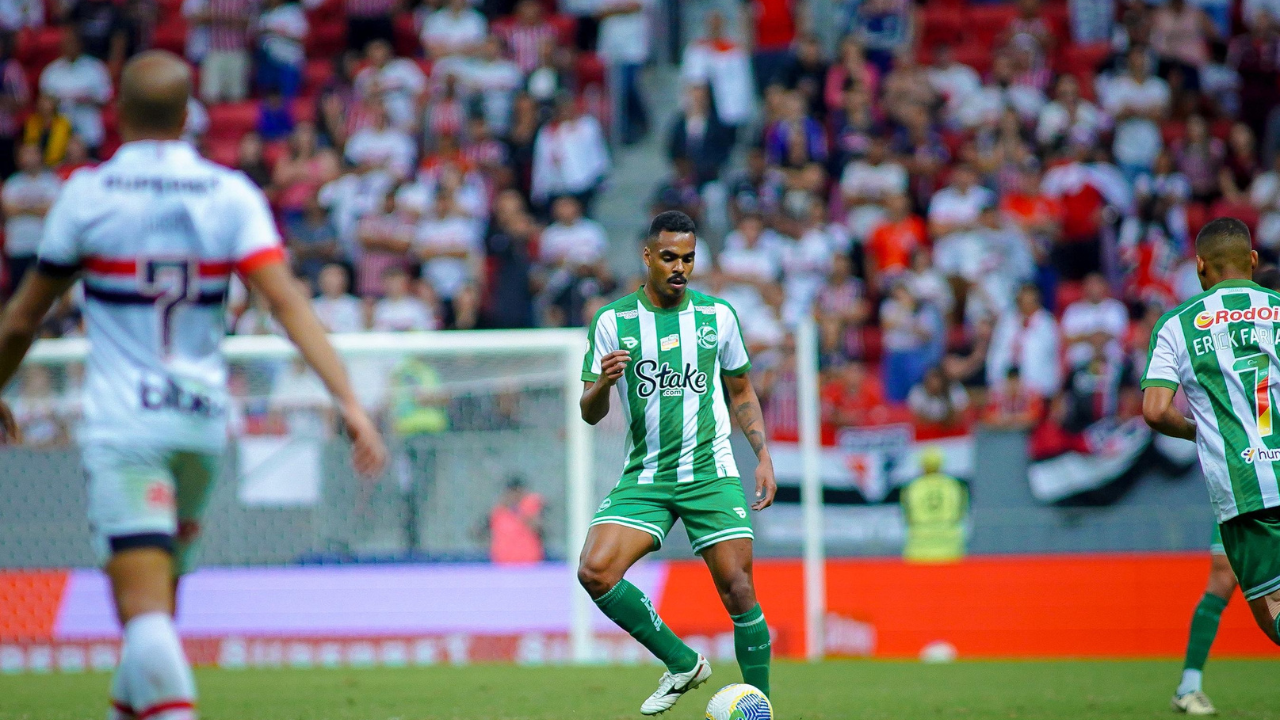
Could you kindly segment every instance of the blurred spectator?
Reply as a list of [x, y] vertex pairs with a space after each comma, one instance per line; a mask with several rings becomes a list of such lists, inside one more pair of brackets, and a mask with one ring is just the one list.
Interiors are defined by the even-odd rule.
[[593, 200], [610, 167], [610, 161], [602, 130], [596, 118], [580, 111], [573, 97], [564, 96], [558, 100], [554, 118], [538, 130], [533, 148], [531, 188], [531, 197], [536, 204], [546, 206], [553, 197], [567, 194], [577, 197], [587, 215], [591, 215]]
[[[865, 156], [874, 140], [885, 135], [887, 130], [876, 116], [870, 91], [864, 85], [854, 84], [842, 92], [842, 104], [831, 112], [831, 127], [833, 131], [831, 141], [832, 151], [831, 155], [832, 167], [838, 170], [847, 166], [849, 162]], [[892, 133], [888, 133], [889, 137], [893, 137]]]
[[945, 316], [950, 313], [955, 303], [955, 294], [949, 281], [933, 264], [932, 251], [924, 244], [912, 250], [910, 256], [910, 266], [906, 272], [902, 274], [901, 280], [910, 288], [913, 295], [921, 301], [930, 304]]
[[1110, 296], [1106, 281], [1100, 273], [1093, 273], [1085, 277], [1083, 284], [1083, 297], [1066, 308], [1062, 316], [1061, 327], [1064, 341], [1067, 345], [1067, 361], [1073, 365], [1092, 356], [1091, 338], [1099, 332], [1107, 337], [1106, 352], [1119, 356], [1121, 349], [1120, 343], [1128, 330], [1129, 313], [1123, 304]]
[[276, 374], [271, 386], [268, 402], [271, 412], [281, 419], [291, 440], [326, 440], [332, 436], [337, 425], [336, 412], [329, 394], [318, 377], [301, 358], [297, 358]]
[[420, 124], [420, 110], [427, 88], [426, 78], [421, 69], [412, 59], [395, 57], [390, 41], [376, 40], [369, 43], [365, 54], [367, 65], [354, 78], [355, 97], [375, 103], [380, 102], [385, 110], [389, 123], [396, 128], [408, 133], [415, 132]]
[[522, 73], [530, 73], [537, 67], [542, 49], [549, 41], [554, 46], [557, 40], [557, 30], [546, 18], [542, 0], [518, 0], [513, 17], [514, 22], [495, 28], [509, 49], [516, 64]]
[[739, 316], [749, 315], [767, 304], [776, 302], [777, 285], [782, 273], [783, 238], [774, 231], [766, 228], [762, 217], [757, 213], [746, 213], [739, 221], [735, 230], [725, 238], [725, 246], [718, 259], [718, 269], [723, 283], [722, 294], [739, 312]]
[[1245, 123], [1233, 123], [1228, 135], [1227, 151], [1220, 178], [1222, 195], [1226, 201], [1233, 203], [1246, 202], [1246, 194], [1255, 177], [1260, 171], [1256, 143], [1253, 133]]
[[85, 53], [105, 63], [110, 69], [113, 76], [122, 68], [125, 59], [132, 50], [129, 46], [131, 37], [137, 30], [132, 26], [124, 5], [110, 0], [74, 0], [68, 4], [64, 21], [68, 27], [74, 28], [83, 46]]
[[446, 0], [441, 8], [427, 15], [422, 27], [421, 38], [427, 57], [438, 60], [452, 55], [469, 55], [475, 53], [484, 41], [488, 33], [488, 23], [483, 15], [469, 6], [467, 0]]
[[1016, 82], [1016, 68], [1012, 56], [1006, 52], [998, 52], [994, 57], [990, 78], [978, 91], [968, 95], [957, 110], [957, 119], [962, 126], [969, 129], [995, 124], [1007, 110], [1014, 110], [1021, 122], [1027, 123], [1035, 120], [1047, 102], [1040, 89], [1034, 86]]
[[1150, 170], [1163, 145], [1159, 124], [1168, 116], [1171, 99], [1169, 85], [1162, 79], [1150, 74], [1148, 55], [1143, 47], [1135, 47], [1128, 52], [1126, 72], [1103, 85], [1099, 90], [1103, 105], [1116, 120], [1113, 151], [1116, 161], [1130, 180], [1142, 172]]
[[913, 12], [914, 6], [906, 0], [865, 0], [858, 4], [851, 33], [863, 46], [867, 59], [882, 72], [887, 72], [897, 57], [908, 51], [914, 32]]
[[346, 159], [356, 166], [384, 171], [396, 179], [406, 179], [413, 169], [416, 150], [412, 139], [406, 132], [389, 124], [387, 112], [375, 101], [365, 107], [371, 122], [368, 126], [352, 134], [346, 145]]
[[889, 208], [889, 198], [900, 195], [903, 201], [909, 189], [909, 178], [905, 168], [889, 156], [888, 138], [881, 136], [872, 138], [864, 159], [851, 161], [844, 169], [840, 179], [840, 191], [847, 213], [846, 224], [854, 238], [858, 240], [867, 239], [873, 231], [884, 223], [900, 223], [904, 218], [903, 212], [910, 208]]
[[1277, 23], [1280, 19], [1272, 11], [1260, 16], [1260, 21], [1248, 22], [1247, 14], [1248, 33], [1232, 38], [1228, 45], [1226, 63], [1240, 75], [1240, 117], [1253, 131], [1256, 137], [1264, 137], [1275, 98], [1275, 89], [1280, 81], [1280, 36], [1277, 32]]
[[849, 359], [861, 359], [863, 355], [863, 334], [865, 325], [870, 318], [870, 306], [864, 284], [859, 278], [853, 276], [851, 263], [847, 255], [837, 253], [832, 259], [829, 272], [816, 294], [814, 305], [820, 336], [820, 347], [824, 366], [838, 365]]
[[376, 207], [367, 212], [359, 219], [356, 230], [360, 251], [357, 256], [356, 267], [356, 286], [360, 295], [366, 297], [378, 297], [385, 293], [383, 279], [390, 268], [408, 269], [410, 252], [421, 213], [408, 210], [401, 194], [396, 192], [389, 192], [379, 200]]
[[58, 101], [60, 112], [70, 120], [74, 132], [82, 138], [91, 150], [96, 150], [104, 140], [104, 129], [102, 121], [102, 107], [112, 98], [112, 83], [107, 68], [101, 60], [83, 53], [79, 39], [73, 30], [64, 29], [61, 38], [61, 55], [47, 66], [41, 73], [39, 84], [41, 94], [50, 96]]
[[736, 136], [737, 130], [750, 120], [754, 111], [754, 97], [751, 91], [751, 63], [746, 51], [724, 33], [724, 17], [719, 11], [713, 10], [706, 15], [706, 33], [703, 38], [693, 41], [685, 48], [680, 69], [682, 80], [688, 85], [708, 85], [715, 113], [721, 123], [732, 130], [731, 140]]
[[613, 122], [619, 123], [619, 135], [624, 144], [633, 144], [648, 134], [649, 124], [648, 112], [640, 85], [640, 72], [650, 56], [650, 30], [648, 15], [651, 11], [652, 0], [596, 0], [595, 17], [600, 20], [597, 53], [610, 69], [610, 81], [614, 86], [612, 92], [621, 97], [616, 101]]
[[360, 63], [360, 55], [348, 50], [334, 57], [334, 71], [321, 88], [316, 101], [316, 120], [318, 134], [322, 144], [340, 151], [349, 134], [352, 117], [358, 103], [355, 82]]
[[52, 372], [47, 366], [28, 364], [21, 372], [21, 380], [11, 408], [15, 420], [21, 431], [24, 445], [35, 447], [49, 447], [67, 444], [70, 440], [69, 430], [66, 424], [66, 406], [54, 389]]
[[1005, 380], [998, 390], [992, 392], [982, 420], [986, 426], [998, 429], [1025, 431], [1029, 430], [1039, 422], [1044, 413], [1044, 401], [1042, 397], [1029, 389], [1021, 382], [1020, 371], [1015, 366], [1007, 371]]
[[880, 316], [884, 354], [882, 360], [885, 394], [891, 402], [904, 402], [912, 386], [921, 380], [927, 368], [941, 358], [929, 357], [931, 341], [942, 332], [942, 322], [934, 306], [919, 302], [905, 281], [894, 284], [888, 297], [881, 305]]
[[1210, 136], [1207, 122], [1201, 115], [1192, 115], [1186, 122], [1186, 138], [1174, 145], [1173, 150], [1177, 169], [1188, 181], [1191, 192], [1191, 199], [1197, 202], [1208, 203], [1216, 199], [1221, 191], [1222, 182], [1220, 176], [1226, 153], [1225, 144], [1220, 140]]
[[966, 275], [965, 269], [975, 260], [974, 251], [973, 231], [978, 228], [978, 221], [983, 209], [994, 203], [995, 196], [990, 190], [977, 184], [977, 175], [970, 166], [962, 164], [953, 168], [950, 184], [935, 193], [929, 203], [928, 216], [929, 232], [935, 243], [935, 262], [939, 270], [948, 275]]
[[[183, 13], [187, 20], [189, 34], [201, 29], [207, 37], [207, 49], [200, 49], [202, 38], [189, 38], [188, 52], [200, 56], [200, 97], [205, 103], [238, 102], [244, 99], [248, 93], [250, 58], [248, 39], [255, 9], [254, 0], [184, 0]], [[193, 51], [192, 44], [199, 48]]]
[[956, 60], [953, 48], [948, 44], [940, 44], [934, 48], [934, 62], [927, 72], [931, 87], [944, 101], [943, 115], [953, 124], [958, 123], [958, 113], [968, 98], [981, 90], [982, 80], [975, 69]]
[[1088, 151], [1088, 145], [1073, 144], [1062, 162], [1046, 172], [1041, 182], [1042, 196], [1059, 203], [1062, 209], [1061, 231], [1050, 251], [1052, 265], [1064, 279], [1077, 280], [1101, 268], [1101, 236], [1108, 202], [1103, 184], [1094, 168], [1084, 162]]
[[248, 132], [241, 136], [238, 146], [237, 153], [236, 168], [247, 175], [259, 188], [268, 189], [271, 181], [271, 175], [265, 160], [263, 139], [255, 132]]
[[532, 243], [538, 240], [535, 225], [526, 210], [523, 199], [516, 190], [506, 190], [496, 199], [493, 225], [486, 240], [486, 250], [489, 267], [489, 285], [486, 312], [486, 326], [494, 328], [525, 328], [534, 326], [533, 305], [534, 292], [531, 281], [534, 264]]
[[523, 79], [521, 72], [514, 62], [504, 55], [502, 41], [494, 36], [489, 36], [480, 44], [475, 57], [462, 63], [458, 74], [468, 93], [480, 99], [485, 131], [500, 135], [506, 132], [510, 124], [515, 93], [520, 89]]
[[381, 42], [389, 44], [394, 41], [395, 33], [393, 15], [398, 6], [397, 0], [344, 0], [346, 23], [346, 45], [348, 49], [362, 52], [368, 49], [372, 43]]
[[320, 273], [319, 280], [320, 295], [313, 300], [312, 307], [320, 321], [330, 333], [345, 333], [364, 331], [365, 325], [360, 300], [348, 293], [349, 283], [347, 270], [341, 265], [334, 263], [324, 266]]
[[1057, 37], [1058, 31], [1043, 13], [1040, 0], [1019, 0], [1016, 4], [1018, 13], [1009, 23], [1001, 37], [996, 42], [1013, 50], [1029, 53], [1034, 69], [1042, 69], [1057, 47]]
[[987, 380], [992, 391], [1000, 391], [1010, 368], [1018, 368], [1023, 383], [1032, 391], [1046, 397], [1053, 397], [1060, 388], [1059, 338], [1058, 327], [1052, 315], [1042, 307], [1039, 291], [1034, 285], [1024, 285], [1018, 292], [1016, 298], [1016, 310], [1002, 317], [995, 328], [987, 363]]
[[266, 94], [277, 93], [287, 99], [293, 99], [299, 92], [306, 58], [304, 43], [310, 30], [306, 15], [299, 3], [291, 0], [264, 0], [264, 10], [257, 23], [257, 82], [259, 91]]
[[311, 283], [318, 283], [321, 270], [327, 265], [342, 262], [336, 231], [326, 211], [319, 203], [315, 194], [311, 193], [304, 198], [302, 207], [285, 226], [286, 243], [296, 271]]
[[907, 397], [907, 405], [916, 422], [947, 427], [951, 427], [962, 424], [965, 418], [965, 413], [969, 406], [969, 397], [962, 384], [948, 378], [940, 367], [935, 366], [926, 370], [920, 382], [912, 387]]
[[721, 123], [711, 108], [711, 97], [706, 85], [686, 85], [683, 110], [673, 118], [667, 138], [667, 153], [670, 160], [687, 159], [692, 163], [699, 186], [718, 179], [729, 158], [733, 141], [733, 133]]
[[1072, 364], [1064, 383], [1064, 389], [1061, 398], [1061, 424], [1067, 432], [1076, 433], [1083, 432], [1090, 426], [1102, 420], [1116, 417], [1121, 407], [1122, 392], [1137, 389], [1137, 379], [1132, 362], [1122, 353], [1109, 352], [1109, 346], [1112, 340], [1106, 332], [1097, 332], [1090, 336], [1088, 344], [1092, 352]]
[[256, 127], [258, 134], [268, 143], [283, 139], [289, 136], [293, 131], [294, 123], [291, 107], [285, 103], [285, 98], [275, 91], [271, 91], [259, 104], [259, 112]]
[[763, 215], [774, 211], [779, 201], [778, 195], [781, 189], [782, 173], [776, 168], [769, 166], [763, 148], [753, 147], [748, 150], [744, 169], [728, 178], [730, 219], [733, 224], [739, 223], [744, 215], [753, 213]]
[[991, 317], [984, 317], [975, 321], [968, 327], [964, 343], [957, 351], [946, 356], [943, 361], [942, 367], [948, 380], [960, 383], [975, 401], [974, 405], [980, 405], [987, 394], [986, 363], [990, 348], [994, 327], [994, 323]]
[[0, 31], [11, 33], [27, 28], [37, 29], [45, 25], [45, 8], [42, 0], [6, 0], [0, 3]]
[[374, 306], [371, 325], [373, 330], [386, 332], [423, 331], [437, 329], [437, 324], [435, 314], [431, 307], [420, 298], [410, 293], [412, 281], [407, 271], [402, 266], [392, 266], [385, 269], [382, 274], [382, 288], [385, 294]]
[[781, 68], [774, 82], [792, 91], [798, 92], [804, 101], [808, 113], [815, 118], [825, 118], [827, 110], [826, 95], [826, 81], [829, 67], [819, 38], [811, 34], [804, 34], [799, 37], [796, 43], [795, 52]]
[[57, 196], [61, 186], [60, 179], [43, 165], [40, 148], [36, 145], [26, 144], [19, 148], [17, 154], [18, 172], [6, 178], [0, 193], [4, 216], [4, 262], [9, 280], [8, 296], [12, 295], [29, 269], [33, 267], [36, 259], [36, 251], [44, 232], [44, 218]]
[[794, 327], [802, 318], [811, 314], [814, 299], [821, 288], [832, 266], [834, 256], [842, 243], [825, 221], [825, 204], [812, 198], [803, 213], [797, 236], [782, 257], [785, 299], [782, 314], [784, 322], [790, 327]]
[[57, 99], [50, 95], [42, 94], [37, 99], [34, 109], [27, 117], [23, 125], [22, 136], [22, 144], [38, 146], [41, 150], [43, 162], [50, 167], [55, 167], [61, 163], [66, 154], [68, 143], [73, 133], [71, 121], [59, 109]]
[[[456, 304], [464, 290], [482, 279], [481, 266], [484, 250], [482, 232], [476, 221], [462, 212], [452, 194], [442, 192], [437, 194], [431, 216], [419, 224], [412, 251], [422, 263], [422, 275], [438, 296], [443, 309], [445, 325], [456, 328], [460, 309]], [[463, 301], [469, 302], [476, 299], [470, 293]]]
[[829, 67], [822, 82], [823, 104], [826, 111], [831, 112], [845, 105], [845, 94], [851, 89], [858, 88], [873, 96], [879, 90], [880, 72], [870, 64], [866, 62], [862, 47], [854, 37], [848, 35], [839, 43], [837, 62]]
[[1218, 32], [1211, 19], [1200, 6], [1181, 0], [1169, 0], [1164, 4], [1155, 7], [1151, 20], [1150, 43], [1161, 64], [1161, 75], [1167, 78], [1173, 73], [1181, 73], [1184, 86], [1192, 90], [1200, 89], [1200, 69], [1209, 62], [1209, 42], [1217, 39]]
[[182, 139], [190, 143], [199, 150], [203, 148], [204, 138], [209, 129], [210, 121], [207, 110], [195, 97], [188, 97], [186, 110], [187, 116], [184, 123]]
[[554, 38], [544, 39], [533, 68], [528, 74], [524, 84], [526, 92], [538, 102], [540, 110], [548, 112], [553, 110], [556, 98], [563, 93], [571, 93], [574, 85], [574, 74], [570, 65], [571, 50], [558, 45]]
[[1270, 251], [1273, 255], [1280, 252], [1280, 152], [1273, 159], [1272, 169], [1256, 176], [1250, 188], [1250, 202], [1260, 213], [1259, 225], [1255, 236], [1259, 245]]
[[67, 140], [65, 148], [65, 154], [55, 170], [59, 178], [64, 181], [68, 180], [75, 171], [84, 167], [91, 167], [97, 165], [97, 161], [90, 157], [88, 149], [84, 142], [78, 135], [72, 134]]
[[25, 72], [22, 65], [13, 55], [15, 39], [11, 34], [0, 32], [0, 177], [6, 177], [14, 171], [16, 146], [22, 127], [21, 118], [24, 109], [30, 101], [30, 93]]
[[295, 125], [288, 139], [285, 153], [277, 160], [273, 169], [272, 184], [278, 193], [276, 199], [285, 221], [296, 218], [315, 196], [320, 187], [336, 179], [340, 173], [340, 159], [332, 149], [318, 147], [319, 140], [314, 123], [300, 122]]
[[496, 564], [511, 565], [536, 563], [544, 561], [543, 538], [543, 518], [545, 503], [541, 496], [528, 490], [522, 477], [514, 477], [509, 480], [501, 497], [489, 513], [486, 524], [490, 545], [490, 561]]
[[823, 383], [820, 395], [823, 423], [839, 427], [857, 426], [882, 422], [887, 418], [885, 393], [880, 382], [874, 375], [867, 373], [865, 365], [858, 361], [852, 361], [830, 370], [828, 379]]
[[808, 114], [804, 96], [797, 91], [787, 91], [781, 97], [781, 115], [777, 122], [768, 127], [765, 138], [766, 153], [770, 163], [791, 169], [797, 169], [811, 162], [825, 162], [827, 155], [827, 140], [821, 124]]
[[1080, 97], [1079, 82], [1073, 75], [1061, 75], [1055, 85], [1054, 99], [1041, 109], [1036, 126], [1036, 139], [1041, 149], [1048, 151], [1060, 150], [1070, 143], [1094, 144], [1108, 124], [1108, 119], [1095, 104]]
[[345, 259], [353, 259], [359, 255], [360, 244], [357, 232], [358, 223], [364, 215], [379, 208], [395, 182], [386, 172], [372, 168], [356, 168], [321, 187], [318, 196], [321, 206], [329, 210], [331, 219], [338, 234], [340, 248]]
[[543, 230], [539, 244], [539, 261], [554, 268], [583, 264], [594, 264], [604, 259], [609, 244], [607, 235], [602, 225], [596, 221], [583, 217], [580, 203], [573, 196], [562, 196], [552, 203], [552, 215], [555, 221]]
[[964, 557], [966, 550], [966, 527], [969, 510], [969, 493], [964, 483], [942, 472], [944, 457], [941, 450], [931, 446], [920, 453], [920, 465], [924, 474], [908, 483], [902, 490], [900, 500], [906, 532], [903, 555], [906, 562], [927, 563], [957, 562]]
[[801, 25], [801, 16], [803, 11], [803, 0], [754, 0], [745, 7], [749, 16], [747, 44], [752, 52], [751, 63], [757, 92], [763, 96], [766, 87], [774, 81], [780, 70], [789, 58], [792, 44]]

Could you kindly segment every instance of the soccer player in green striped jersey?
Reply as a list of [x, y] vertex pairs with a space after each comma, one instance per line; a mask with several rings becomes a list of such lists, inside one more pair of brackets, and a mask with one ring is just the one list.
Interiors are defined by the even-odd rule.
[[[665, 211], [654, 218], [642, 252], [648, 280], [640, 289], [602, 308], [592, 320], [582, 374], [585, 387], [580, 403], [583, 420], [595, 425], [609, 413], [611, 391], [615, 386], [629, 432], [629, 451], [620, 481], [598, 508], [581, 555], [578, 578], [602, 612], [644, 645], [667, 666], [656, 691], [642, 704], [641, 713], [651, 715], [669, 710], [684, 693], [704, 683], [712, 673], [707, 659], [687, 646], [664, 624], [648, 597], [622, 577], [634, 563], [661, 545], [677, 517], [683, 521], [694, 551], [703, 557], [734, 626], [736, 656], [745, 682], [769, 693], [770, 633], [755, 594], [752, 572], [753, 540], [749, 510], [762, 510], [772, 504], [776, 487], [760, 406], [747, 374], [750, 364], [735, 311], [724, 301], [686, 289], [695, 264], [695, 224], [685, 213]], [[731, 411], [756, 454], [755, 501], [748, 505], [730, 446]]]
[[[1153, 331], [1147, 370], [1142, 381], [1144, 418], [1153, 429], [1164, 434], [1195, 441], [1221, 535], [1223, 549], [1260, 629], [1274, 642], [1280, 644], [1280, 466], [1280, 433], [1276, 429], [1274, 380], [1280, 380], [1280, 293], [1257, 285], [1250, 279], [1258, 262], [1247, 227], [1237, 219], [1219, 218], [1205, 225], [1196, 239], [1197, 269], [1204, 291], [1162, 316]], [[1181, 387], [1192, 409], [1192, 418], [1186, 418], [1173, 405], [1174, 394]]]

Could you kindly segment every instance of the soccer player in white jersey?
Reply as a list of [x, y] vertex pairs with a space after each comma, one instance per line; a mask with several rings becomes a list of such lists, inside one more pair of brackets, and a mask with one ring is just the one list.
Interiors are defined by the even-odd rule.
[[123, 630], [122, 657], [110, 687], [113, 719], [190, 720], [196, 716], [194, 679], [173, 624], [177, 577], [188, 568], [191, 549], [226, 440], [227, 370], [219, 349], [224, 333], [224, 303], [232, 271], [266, 299], [278, 321], [334, 397], [353, 444], [353, 464], [364, 475], [377, 475], [385, 462], [385, 449], [374, 424], [360, 407], [341, 362], [291, 276], [265, 199], [247, 177], [204, 160], [181, 137], [192, 80], [185, 62], [169, 53], [151, 50], [127, 63], [120, 82], [119, 117], [124, 144], [109, 162], [73, 174], [48, 216], [35, 270], [29, 274], [0, 320], [0, 389], [12, 379], [50, 305], [80, 277], [84, 283], [89, 350], [82, 453], [89, 486], [89, 517]]
[[[642, 704], [641, 713], [652, 716], [670, 709], [684, 693], [704, 683], [712, 673], [707, 659], [683, 643], [662, 621], [648, 597], [622, 577], [635, 562], [661, 545], [677, 517], [683, 520], [693, 550], [704, 558], [722, 601], [733, 622], [736, 654], [744, 681], [769, 694], [770, 634], [756, 595], [752, 576], [753, 536], [748, 509], [760, 511], [773, 503], [776, 485], [759, 402], [747, 375], [750, 364], [736, 313], [725, 301], [686, 289], [695, 265], [695, 225], [687, 215], [672, 211], [655, 216], [642, 252], [648, 280], [640, 289], [602, 308], [592, 321], [582, 375], [585, 386], [580, 404], [583, 420], [595, 425], [609, 413], [611, 392], [615, 386], [629, 432], [629, 453], [620, 481], [598, 508], [581, 555], [578, 578], [602, 612], [645, 646], [667, 666], [656, 691]], [[756, 455], [755, 502], [748, 505], [729, 442], [731, 409]]]
[[[1234, 218], [1219, 218], [1205, 225], [1196, 239], [1197, 269], [1204, 291], [1162, 316], [1152, 334], [1148, 367], [1142, 381], [1144, 418], [1153, 429], [1167, 435], [1195, 441], [1218, 524], [1223, 551], [1260, 628], [1273, 642], [1280, 644], [1280, 446], [1275, 417], [1276, 381], [1280, 379], [1277, 345], [1280, 341], [1280, 294], [1250, 280], [1259, 261], [1246, 226]], [[1202, 708], [1196, 690], [1174, 696], [1175, 710], [1209, 714], [1213, 707]], [[1173, 406], [1174, 395], [1181, 387], [1192, 409], [1192, 418], [1186, 418]]]

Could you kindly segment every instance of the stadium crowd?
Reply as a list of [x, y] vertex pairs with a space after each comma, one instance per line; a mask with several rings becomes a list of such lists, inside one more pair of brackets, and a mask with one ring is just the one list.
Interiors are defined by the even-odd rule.
[[[1198, 290], [1189, 242], [1208, 217], [1229, 213], [1255, 227], [1259, 251], [1272, 262], [1280, 251], [1280, 135], [1270, 113], [1280, 82], [1280, 4], [1266, 0], [1236, 4], [1119, 2], [974, 4], [885, 0], [839, 3], [842, 34], [832, 54], [811, 31], [801, 2], [761, 0], [746, 6], [744, 26], [714, 10], [682, 52], [678, 114], [667, 128], [652, 128], [638, 75], [650, 57], [651, 3], [641, 0], [567, 2], [431, 0], [407, 8], [395, 0], [69, 0], [0, 0], [0, 170], [10, 175], [3, 187], [5, 287], [11, 288], [31, 265], [44, 214], [67, 174], [114, 151], [113, 83], [126, 56], [146, 47], [184, 52], [198, 69], [198, 98], [189, 103], [189, 136], [209, 157], [245, 171], [270, 196], [297, 272], [332, 332], [583, 326], [599, 305], [635, 286], [609, 270], [610, 239], [592, 216], [596, 197], [611, 170], [609, 135], [629, 144], [659, 131], [671, 165], [647, 209], [684, 209], [706, 229], [695, 286], [731, 300], [742, 319], [775, 436], [795, 434], [792, 328], [809, 312], [819, 320], [826, 429], [903, 420], [951, 433], [976, 422], [1027, 428], [1048, 417], [1067, 437], [1100, 420], [1130, 412], [1151, 326], [1162, 311]], [[273, 332], [257, 302], [234, 293], [227, 327], [237, 335]], [[49, 337], [78, 332], [78, 300], [72, 293], [48, 319]], [[610, 105], [606, 74], [620, 102]]]

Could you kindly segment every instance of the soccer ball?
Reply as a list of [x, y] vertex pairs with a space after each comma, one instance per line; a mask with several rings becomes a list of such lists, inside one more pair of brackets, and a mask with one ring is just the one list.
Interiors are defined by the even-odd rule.
[[773, 720], [774, 716], [773, 709], [769, 700], [758, 688], [747, 684], [731, 684], [720, 689], [712, 698], [708, 704], [705, 716], [706, 720]]

